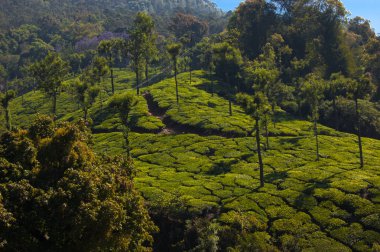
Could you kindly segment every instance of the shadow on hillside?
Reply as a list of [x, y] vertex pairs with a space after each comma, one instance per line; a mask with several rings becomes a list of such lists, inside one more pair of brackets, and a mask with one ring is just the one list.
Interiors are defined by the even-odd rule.
[[296, 146], [300, 146], [301, 144], [300, 145], [300, 140], [304, 139], [304, 137], [300, 136], [302, 137], [297, 137], [281, 138], [279, 140], [279, 144], [282, 145], [288, 144]]
[[287, 177], [288, 179], [288, 173], [286, 172], [275, 172], [265, 175], [264, 179], [266, 183], [273, 183], [277, 181], [284, 181]]
[[219, 160], [221, 161], [217, 161], [210, 169], [207, 173], [209, 175], [215, 175], [215, 176], [227, 173], [231, 171], [232, 167], [232, 165], [236, 164], [239, 161], [237, 160], [227, 160], [229, 161], [223, 160]]
[[129, 83], [133, 80], [129, 78], [124, 78], [117, 81], [119, 83]]
[[304, 210], [309, 210], [309, 211], [319, 204], [318, 203], [314, 196], [314, 193], [316, 189], [325, 189], [330, 188], [330, 180], [326, 179], [322, 179], [324, 180], [310, 180], [306, 188], [299, 194], [294, 203], [294, 204], [297, 209]]
[[92, 116], [93, 121], [94, 125], [98, 125], [102, 123], [104, 121], [108, 119], [113, 117], [115, 113], [109, 106], [103, 106], [103, 108], [96, 111]]

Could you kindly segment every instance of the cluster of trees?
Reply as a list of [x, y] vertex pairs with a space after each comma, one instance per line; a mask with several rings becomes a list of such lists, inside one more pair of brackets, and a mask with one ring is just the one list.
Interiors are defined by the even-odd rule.
[[75, 251], [79, 250], [86, 251], [120, 250], [125, 251], [145, 251], [152, 246], [153, 240], [151, 234], [157, 230], [150, 218], [141, 197], [134, 188], [133, 180], [134, 172], [131, 160], [120, 157], [113, 158], [96, 156], [89, 146], [92, 137], [82, 120], [77, 124], [62, 123], [56, 125], [51, 117], [40, 116], [28, 129], [4, 133], [0, 138], [0, 248], [9, 251]]
[[[364, 164], [361, 136], [364, 128], [367, 136], [378, 137], [379, 128], [372, 130], [378, 123], [379, 110], [375, 108], [379, 102], [378, 93], [380, 83], [378, 79], [379, 47], [379, 39], [370, 27], [369, 22], [358, 17], [348, 21], [346, 17], [347, 13], [341, 1], [328, 1], [324, 0], [312, 1], [292, 0], [288, 1], [278, 0], [267, 1], [263, 0], [251, 0], [240, 4], [230, 19], [227, 30], [219, 34], [206, 38], [196, 45], [195, 51], [200, 59], [200, 64], [213, 75], [230, 86], [229, 94], [245, 93], [237, 95], [236, 99], [256, 121], [256, 135], [261, 175], [263, 167], [261, 156], [260, 127], [264, 128], [266, 139], [265, 147], [269, 149], [268, 122], [275, 113], [277, 105], [298, 116], [307, 117], [312, 121], [316, 144], [316, 160], [320, 159], [318, 133], [318, 123], [322, 122], [338, 129], [357, 133], [361, 168]], [[351, 104], [353, 109], [341, 113], [342, 105]], [[370, 110], [373, 114], [367, 117]], [[231, 94], [227, 98], [231, 99]]]
[[[101, 40], [116, 37], [125, 38], [134, 26], [133, 18], [139, 10], [146, 8], [153, 17], [158, 31], [162, 36], [177, 35], [170, 27], [172, 17], [177, 12], [188, 13], [183, 15], [195, 19], [186, 24], [195, 29], [194, 21], [208, 31], [209, 23], [213, 32], [222, 30], [227, 18], [217, 9], [211, 9], [207, 15], [196, 10], [205, 6], [201, 3], [196, 7], [182, 10], [173, 8], [179, 3], [172, 3], [162, 2], [153, 4], [149, 1], [145, 4], [129, 1], [122, 3], [115, 1], [98, 1], [90, 0], [79, 3], [71, 0], [57, 1], [49, 1], [29, 0], [31, 1], [17, 3], [8, 1], [3, 3], [0, 14], [4, 18], [0, 19], [0, 64], [6, 66], [12, 80], [14, 77], [25, 78], [23, 69], [28, 67], [32, 63], [45, 57], [49, 51], [56, 51], [61, 53], [65, 59], [70, 62], [73, 71], [79, 71], [90, 64], [97, 45]], [[163, 5], [169, 5], [170, 9], [164, 9]], [[148, 8], [149, 4], [153, 8]], [[86, 42], [91, 41], [88, 45]]]

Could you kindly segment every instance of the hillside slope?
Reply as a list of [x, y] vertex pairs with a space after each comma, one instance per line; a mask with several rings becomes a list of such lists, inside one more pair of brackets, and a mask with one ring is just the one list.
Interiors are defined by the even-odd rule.
[[[294, 250], [321, 251], [327, 248], [331, 251], [370, 251], [373, 245], [380, 240], [380, 141], [364, 138], [365, 169], [359, 169], [356, 137], [321, 126], [321, 161], [316, 162], [311, 122], [291, 117], [278, 109], [275, 117], [276, 125], [270, 124], [270, 148], [264, 153], [265, 187], [259, 188], [259, 175], [254, 138], [250, 134], [254, 122], [236, 105], [232, 105], [233, 115], [228, 113], [228, 101], [221, 96], [209, 93], [211, 82], [203, 71], [195, 71], [191, 85], [187, 73], [179, 75], [180, 89], [180, 106], [175, 105], [174, 79], [167, 79], [144, 89], [145, 96], [138, 97], [139, 105], [134, 109], [131, 124], [134, 131], [131, 135], [132, 153], [137, 171], [135, 181], [137, 187], [146, 199], [152, 211], [183, 211], [182, 215], [191, 218], [208, 215], [219, 225], [232, 228], [240, 225], [239, 219], [245, 223], [241, 231], [250, 233], [261, 250], [270, 243], [283, 250]], [[123, 141], [119, 120], [113, 112], [107, 109], [108, 98], [107, 89], [91, 109], [90, 115], [93, 120], [94, 144], [97, 152], [113, 155], [124, 154]], [[21, 96], [11, 104], [15, 125], [29, 124], [36, 112], [47, 113], [50, 105], [40, 92], [25, 94], [23, 105]], [[82, 113], [74, 103], [70, 94], [60, 96], [58, 111], [60, 120], [78, 120]], [[127, 71], [118, 71], [117, 92], [133, 92], [133, 75]], [[157, 241], [164, 240], [168, 244], [179, 241], [170, 240], [168, 234], [160, 233]], [[158, 248], [164, 251], [168, 248], [163, 244], [157, 244]]]

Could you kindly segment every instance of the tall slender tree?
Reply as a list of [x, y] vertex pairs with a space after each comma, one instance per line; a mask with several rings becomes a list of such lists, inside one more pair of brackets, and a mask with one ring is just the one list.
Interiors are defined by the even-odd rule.
[[132, 26], [133, 28], [129, 30], [130, 39], [128, 43], [128, 51], [131, 56], [132, 64], [136, 77], [136, 87], [137, 95], [139, 95], [140, 91], [141, 71], [144, 66], [144, 62], [146, 56], [149, 48], [151, 48], [153, 40], [151, 37], [154, 27], [154, 23], [152, 18], [147, 13], [143, 12], [139, 12], [136, 16]]
[[124, 129], [123, 130], [127, 154], [128, 158], [130, 158], [130, 150], [129, 131], [130, 133], [129, 119], [130, 113], [133, 107], [137, 105], [137, 101], [135, 97], [132, 95], [128, 94], [124, 93], [126, 94], [114, 95], [109, 105], [112, 108], [116, 109], [118, 113]]
[[375, 89], [374, 85], [372, 84], [370, 76], [366, 75], [364, 75], [356, 79], [351, 79], [348, 83], [348, 93], [347, 93], [350, 98], [354, 100], [355, 106], [356, 122], [358, 142], [359, 151], [360, 159], [360, 167], [363, 168], [364, 166], [364, 160], [362, 143], [361, 128], [361, 113], [360, 108], [359, 99], [364, 99], [372, 96], [373, 93]]
[[318, 162], [320, 158], [319, 147], [318, 129], [319, 111], [319, 107], [324, 94], [325, 89], [325, 85], [324, 80], [315, 74], [309, 74], [306, 79], [301, 85], [301, 90], [304, 100], [310, 105], [311, 113], [310, 117], [313, 123], [314, 134], [316, 142], [316, 159]]
[[99, 54], [105, 56], [108, 62], [108, 66], [110, 70], [111, 88], [112, 94], [116, 93], [115, 92], [114, 79], [113, 65], [116, 57], [118, 57], [121, 53], [123, 42], [121, 39], [112, 39], [110, 40], [105, 40], [101, 41], [98, 47], [98, 50]]
[[175, 81], [176, 89], [176, 100], [178, 106], [179, 104], [179, 95], [178, 88], [177, 71], [178, 71], [177, 66], [178, 57], [181, 50], [181, 44], [177, 43], [171, 43], [173, 44], [169, 44], [167, 48], [168, 52], [171, 56], [173, 65]]
[[52, 98], [52, 113], [55, 119], [57, 110], [57, 99], [61, 91], [62, 84], [69, 72], [69, 65], [66, 61], [62, 60], [60, 56], [56, 53], [49, 52], [47, 56], [42, 60], [35, 63], [30, 67], [30, 71], [31, 75], [35, 78], [39, 89], [45, 92], [48, 96]]
[[262, 121], [265, 116], [266, 111], [271, 110], [267, 98], [263, 92], [256, 92], [253, 97], [246, 94], [238, 94], [237, 99], [238, 103], [243, 107], [247, 114], [251, 115], [255, 121], [255, 135], [257, 148], [257, 152], [259, 164], [260, 174], [260, 186], [264, 188], [264, 166], [262, 157], [261, 146], [261, 140], [260, 125]]
[[87, 120], [88, 118], [88, 110], [93, 104], [100, 93], [101, 90], [99, 86], [103, 77], [109, 73], [109, 68], [107, 64], [107, 60], [102, 57], [95, 57], [95, 58], [90, 66], [86, 68], [80, 77], [78, 81], [74, 83], [74, 89], [76, 93], [76, 98], [81, 106], [84, 113], [84, 119]]

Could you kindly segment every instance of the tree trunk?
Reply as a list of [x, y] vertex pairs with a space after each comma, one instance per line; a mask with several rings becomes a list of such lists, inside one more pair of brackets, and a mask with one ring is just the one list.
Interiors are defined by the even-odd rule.
[[129, 159], [131, 155], [130, 154], [130, 148], [129, 133], [130, 130], [128, 126], [124, 125], [124, 138], [126, 146], [125, 146], [127, 154], [127, 158]]
[[360, 167], [363, 168], [364, 166], [363, 148], [362, 147], [361, 130], [361, 123], [359, 111], [358, 104], [358, 99], [355, 99], [355, 106], [357, 121], [357, 131], [358, 141], [360, 157]]
[[318, 120], [314, 119], [314, 132], [316, 143], [316, 158], [317, 156], [316, 160], [319, 161], [320, 157], [319, 152], [319, 145], [318, 132], [318, 128], [317, 121]]
[[149, 78], [149, 67], [148, 60], [146, 60], [145, 74], [145, 78], [147, 82]]
[[114, 81], [114, 73], [112, 67], [111, 69], [111, 80], [112, 94], [116, 93], [115, 92]]
[[210, 67], [209, 72], [209, 77], [211, 81], [211, 92], [213, 98], [214, 95], [214, 81], [212, 77], [212, 71]]
[[276, 115], [275, 110], [275, 106], [276, 106], [274, 103], [271, 105], [272, 109], [272, 117], [273, 115], [272, 120], [274, 128], [276, 128], [276, 124], [275, 113]]
[[259, 162], [260, 176], [260, 187], [264, 187], [264, 175], [263, 164], [261, 152], [260, 135], [260, 129], [259, 122], [259, 118], [256, 118], [256, 138], [257, 150]]
[[230, 97], [229, 100], [229, 113], [231, 117], [233, 115], [232, 110], [232, 102]]
[[101, 111], [103, 108], [103, 101], [102, 94], [102, 90], [99, 91], [99, 97], [100, 101]]
[[136, 88], [137, 94], [139, 97], [140, 91], [140, 86], [139, 88], [140, 83], [140, 79], [139, 76], [140, 78], [139, 74], [140, 75], [138, 67], [137, 66], [135, 71], [136, 77]]
[[335, 123], [335, 129], [338, 130], [339, 130], [339, 121], [338, 117], [336, 103], [336, 99], [334, 95], [333, 100], [333, 111]]
[[53, 119], [56, 120], [56, 116], [57, 104], [57, 91], [54, 91], [53, 96], [53, 109], [52, 107], [53, 111], [52, 109], [53, 115]]
[[175, 76], [176, 92], [176, 97], [177, 105], [179, 105], [179, 98], [178, 87], [177, 72], [177, 60], [178, 59], [174, 58], [174, 72]]
[[83, 108], [84, 112], [84, 120], [87, 121], [88, 113], [88, 109], [86, 106]]
[[266, 115], [265, 118], [265, 123], [266, 139], [266, 150], [269, 150], [270, 146], [269, 145], [269, 139], [268, 124], [268, 120]]
[[11, 127], [11, 122], [10, 111], [8, 106], [6, 106], [5, 109], [5, 114], [6, 124], [6, 128], [9, 132], [11, 130], [12, 126]]

